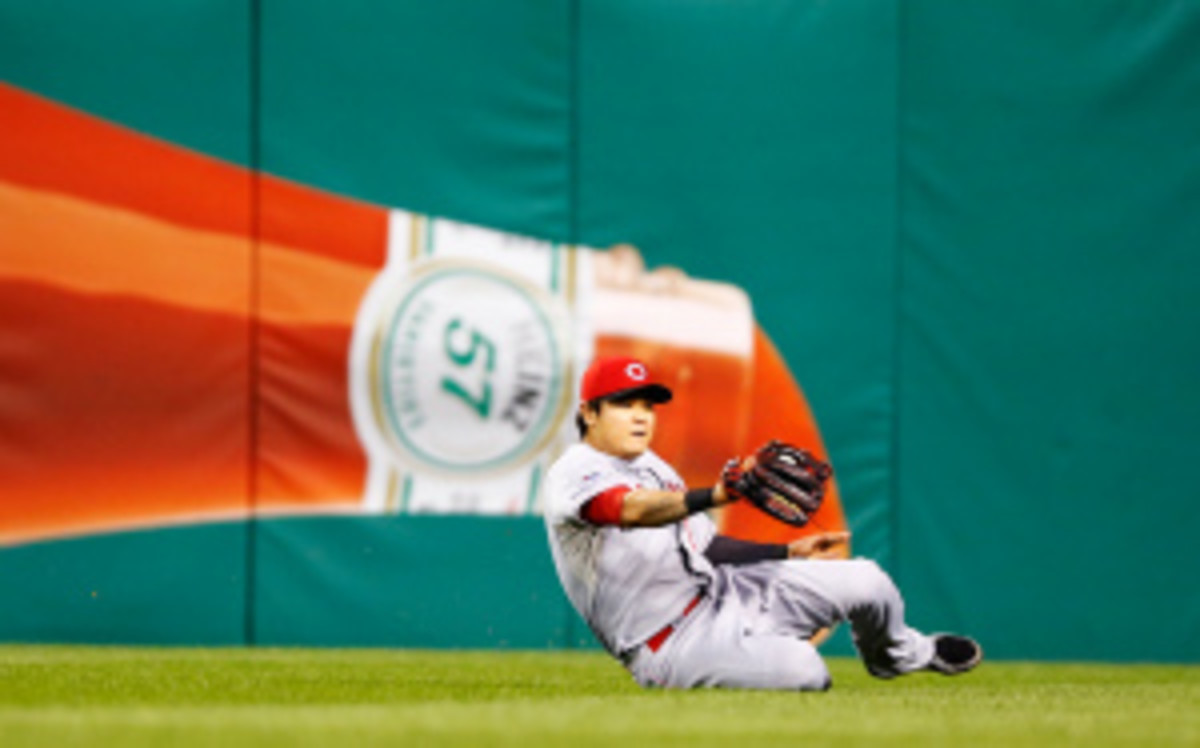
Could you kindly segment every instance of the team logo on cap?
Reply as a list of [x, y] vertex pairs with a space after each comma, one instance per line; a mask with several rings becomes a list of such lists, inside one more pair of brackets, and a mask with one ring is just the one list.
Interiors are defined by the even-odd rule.
[[625, 368], [625, 373], [629, 378], [639, 382], [647, 379], [648, 373], [645, 366], [638, 362], [631, 362]]

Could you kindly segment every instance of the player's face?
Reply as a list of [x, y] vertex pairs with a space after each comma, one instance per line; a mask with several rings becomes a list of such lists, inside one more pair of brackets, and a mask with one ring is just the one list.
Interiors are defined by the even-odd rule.
[[626, 459], [637, 457], [648, 449], [654, 434], [656, 419], [653, 402], [642, 398], [628, 400], [600, 402], [599, 412], [584, 409], [583, 414], [588, 425], [587, 442], [601, 451]]

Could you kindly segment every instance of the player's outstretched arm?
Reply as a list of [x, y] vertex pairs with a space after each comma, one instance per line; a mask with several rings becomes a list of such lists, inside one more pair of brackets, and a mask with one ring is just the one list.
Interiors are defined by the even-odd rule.
[[819, 533], [795, 540], [787, 544], [760, 543], [717, 534], [705, 551], [706, 556], [714, 565], [725, 564], [739, 565], [770, 560], [780, 560], [797, 558], [808, 559], [839, 559], [847, 556], [850, 533], [842, 531]]
[[688, 491], [668, 491], [644, 489], [635, 489], [624, 495], [620, 513], [620, 525], [627, 527], [645, 527], [660, 526], [680, 521], [691, 514], [728, 503], [732, 500], [719, 482], [713, 489], [695, 489]]
[[765, 543], [744, 540], [724, 535], [715, 535], [703, 553], [713, 565], [740, 565], [775, 560], [783, 560], [790, 557], [790, 545]]

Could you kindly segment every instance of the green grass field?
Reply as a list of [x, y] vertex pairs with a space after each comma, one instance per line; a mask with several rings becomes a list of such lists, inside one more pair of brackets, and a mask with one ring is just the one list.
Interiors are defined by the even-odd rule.
[[697, 691], [642, 691], [610, 660], [598, 653], [454, 652], [358, 650], [172, 649], [16, 646], [0, 646], [0, 743], [3, 747], [76, 745], [174, 746], [287, 744], [357, 748], [364, 745], [665, 745], [933, 745], [1200, 745], [1200, 667], [986, 663], [974, 673], [954, 678], [925, 673], [888, 682], [872, 680], [853, 659], [833, 659], [834, 690], [816, 694]]

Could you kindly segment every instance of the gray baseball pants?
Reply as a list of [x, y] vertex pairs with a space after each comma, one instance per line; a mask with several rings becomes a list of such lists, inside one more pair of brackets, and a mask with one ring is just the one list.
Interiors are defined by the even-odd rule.
[[798, 560], [717, 567], [718, 576], [705, 599], [682, 620], [656, 653], [643, 645], [633, 652], [625, 664], [642, 686], [677, 688], [716, 687], [756, 689], [825, 690], [832, 684], [828, 669], [809, 639], [819, 629], [847, 620], [851, 625], [854, 642], [869, 672], [883, 679], [924, 668], [933, 656], [933, 639], [904, 624], [904, 603], [892, 579], [872, 560]]

